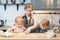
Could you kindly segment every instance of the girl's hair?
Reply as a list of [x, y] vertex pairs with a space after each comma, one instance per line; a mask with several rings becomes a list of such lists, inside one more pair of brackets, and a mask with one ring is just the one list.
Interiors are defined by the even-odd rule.
[[21, 16], [17, 16], [15, 19], [15, 22], [17, 22], [18, 18], [22, 23], [24, 26], [24, 21], [22, 17]]
[[43, 19], [41, 22], [41, 24], [43, 28], [47, 28], [47, 25], [48, 27], [50, 23], [48, 19]]
[[26, 11], [27, 8], [31, 8], [33, 11], [33, 5], [31, 3], [25, 4], [24, 10], [25, 9]]

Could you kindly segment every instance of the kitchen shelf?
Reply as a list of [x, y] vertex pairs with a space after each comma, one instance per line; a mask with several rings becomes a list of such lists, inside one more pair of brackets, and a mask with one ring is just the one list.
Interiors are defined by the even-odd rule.
[[0, 30], [6, 30], [11, 27], [7, 26], [9, 27], [5, 26], [0, 26]]
[[60, 10], [35, 10], [31, 13], [38, 14], [60, 14]]

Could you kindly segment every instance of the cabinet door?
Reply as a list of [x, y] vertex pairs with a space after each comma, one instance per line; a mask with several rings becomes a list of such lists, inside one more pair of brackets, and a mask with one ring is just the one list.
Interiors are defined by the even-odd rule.
[[35, 10], [37, 10], [45, 8], [46, 6], [45, 0], [31, 0], [32, 3]]
[[4, 12], [4, 5], [0, 5], [0, 13], [3, 12]]
[[60, 25], [60, 14], [54, 14], [53, 19], [53, 24], [58, 25]]
[[60, 0], [31, 0], [32, 3], [35, 10], [56, 10], [60, 9]]
[[60, 0], [57, 0], [57, 8], [60, 8]]
[[1, 0], [1, 4], [6, 4], [6, 0]]
[[6, 12], [11, 13], [9, 14], [13, 13], [16, 13], [17, 12], [17, 8], [16, 5], [7, 5], [6, 8]]
[[11, 0], [8, 0], [8, 4], [12, 4]]

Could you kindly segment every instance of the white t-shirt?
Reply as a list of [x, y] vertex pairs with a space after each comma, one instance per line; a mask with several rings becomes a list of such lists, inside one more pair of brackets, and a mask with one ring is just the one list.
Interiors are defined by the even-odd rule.
[[29, 23], [29, 21], [30, 17], [27, 17], [28, 25]]

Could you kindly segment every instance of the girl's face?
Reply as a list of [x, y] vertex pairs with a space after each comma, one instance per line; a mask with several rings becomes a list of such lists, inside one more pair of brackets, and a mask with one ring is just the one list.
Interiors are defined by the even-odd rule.
[[25, 11], [26, 15], [29, 16], [30, 16], [31, 12], [32, 12], [32, 8], [27, 8]]
[[17, 27], [22, 27], [23, 23], [23, 21], [22, 20], [17, 18], [16, 23]]

